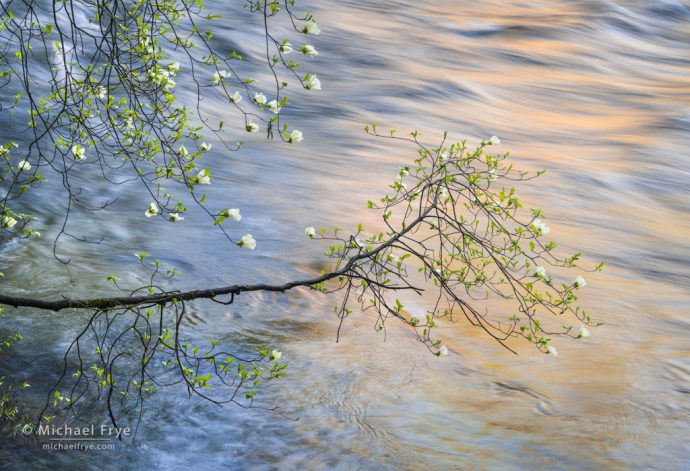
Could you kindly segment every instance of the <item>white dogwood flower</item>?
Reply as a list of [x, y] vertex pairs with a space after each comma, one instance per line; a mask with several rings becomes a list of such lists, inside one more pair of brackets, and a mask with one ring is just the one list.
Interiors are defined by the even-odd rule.
[[301, 46], [300, 51], [304, 54], [310, 57], [314, 57], [318, 55], [318, 51], [311, 45], [305, 45]]
[[282, 352], [279, 351], [274, 349], [273, 351], [272, 349], [271, 355], [270, 355], [273, 360], [277, 360], [281, 359], [282, 355]]
[[535, 219], [532, 223], [531, 225], [534, 231], [539, 235], [544, 235], [550, 232], [550, 228], [543, 223], [540, 219]]
[[215, 72], [212, 76], [211, 81], [213, 85], [220, 85], [229, 75], [229, 73], [225, 70], [220, 70]]
[[493, 135], [493, 137], [492, 135], [488, 141], [488, 143], [491, 145], [499, 145], [501, 142], [499, 138], [497, 136]]
[[240, 213], [240, 209], [236, 208], [232, 208], [234, 209], [227, 209], [221, 212], [220, 215], [226, 217], [230, 219], [238, 222], [241, 221], [242, 217]]
[[276, 114], [280, 113], [281, 107], [277, 101], [278, 100], [273, 100], [269, 102], [268, 102], [266, 106], [269, 110], [275, 114]]
[[31, 166], [29, 162], [25, 160], [23, 160], [18, 163], [17, 167], [20, 172], [23, 171], [27, 171], [31, 169]]
[[441, 345], [438, 352], [438, 356], [444, 356], [448, 355], [449, 352], [447, 347], [445, 345]]
[[178, 62], [174, 62], [170, 64], [169, 64], [167, 68], [168, 72], [172, 75], [175, 75], [180, 69], [180, 65]]
[[289, 143], [293, 143], [302, 141], [303, 139], [303, 134], [301, 131], [297, 130], [293, 130], [289, 136], [288, 141]]
[[159, 213], [159, 209], [156, 203], [155, 202], [151, 202], [147, 209], [144, 215], [148, 218], [155, 216]]
[[267, 102], [267, 97], [262, 93], [255, 93], [253, 100], [254, 102], [260, 105], [265, 105]]
[[163, 86], [166, 91], [168, 91], [174, 88], [175, 84], [174, 80], [170, 78], [171, 74], [167, 69], [158, 67], [154, 67], [148, 71], [148, 76], [152, 83], [159, 86]]
[[205, 152], [211, 150], [212, 146], [212, 144], [204, 142], [202, 142], [201, 147], [200, 145], [201, 150]]
[[168, 216], [168, 220], [172, 222], [177, 222], [185, 219], [182, 217], [177, 213], [172, 213]]
[[256, 124], [252, 122], [248, 122], [246, 125], [246, 130], [251, 133], [256, 132], [258, 132], [259, 128], [260, 127]]
[[204, 169], [198, 173], [196, 177], [199, 184], [204, 185], [210, 184], [210, 170], [208, 169]]
[[311, 238], [315, 237], [316, 233], [315, 228], [310, 226], [310, 227], [305, 228], [305, 235]]
[[547, 350], [548, 354], [552, 355], [555, 357], [559, 356], [558, 355], [558, 353], [555, 347], [551, 346], [548, 346]]
[[305, 81], [304, 86], [305, 90], [321, 90], [321, 83], [317, 76], [312, 74], [306, 74], [304, 81]]
[[14, 227], [17, 223], [16, 219], [10, 216], [4, 216], [2, 220], [2, 227], [5, 228], [10, 228]]
[[239, 91], [235, 91], [234, 93], [229, 96], [230, 103], [231, 102], [236, 104], [240, 102], [241, 102], [243, 98]]
[[546, 278], [546, 269], [542, 266], [538, 266], [540, 267], [537, 267], [535, 272], [538, 277], [541, 278]]
[[580, 288], [582, 288], [586, 286], [586, 282], [583, 276], [579, 275], [580, 276], [577, 276], [575, 283], [575, 287]]
[[103, 86], [98, 86], [95, 91], [95, 96], [96, 94], [97, 98], [102, 99], [106, 98], [107, 94], [107, 89]]
[[279, 47], [279, 51], [283, 54], [288, 54], [294, 51], [294, 47], [288, 42], [283, 42]]
[[309, 21], [306, 21], [302, 30], [302, 33], [306, 34], [317, 35], [321, 32], [313, 18], [308, 20]]
[[580, 330], [579, 331], [578, 337], [583, 338], [585, 338], [590, 337], [590, 333], [588, 329], [584, 326], [581, 326]]
[[72, 146], [71, 151], [73, 155], [74, 160], [76, 161], [80, 161], [86, 159], [86, 148], [79, 144], [76, 144]]
[[245, 234], [241, 239], [238, 245], [239, 245], [244, 248], [251, 250], [255, 249], [257, 244], [255, 240], [251, 234]]
[[189, 153], [185, 146], [184, 145], [180, 145], [177, 152], [181, 157], [185, 157], [189, 155]]

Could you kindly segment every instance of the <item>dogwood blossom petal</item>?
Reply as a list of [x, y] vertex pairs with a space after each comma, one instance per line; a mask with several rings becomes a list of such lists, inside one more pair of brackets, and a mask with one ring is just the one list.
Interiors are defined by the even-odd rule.
[[255, 240], [251, 234], [245, 234], [241, 239], [239, 243], [240, 246], [247, 249], [251, 250], [255, 249], [257, 244]]

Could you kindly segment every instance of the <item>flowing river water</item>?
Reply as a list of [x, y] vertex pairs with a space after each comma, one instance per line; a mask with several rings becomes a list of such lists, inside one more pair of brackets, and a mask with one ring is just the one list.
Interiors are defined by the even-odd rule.
[[[443, 130], [474, 143], [496, 133], [518, 169], [548, 169], [536, 183], [518, 187], [528, 207], [543, 207], [554, 239], [566, 254], [581, 250], [589, 262], [607, 261], [605, 272], [589, 276], [581, 300], [592, 315], [606, 323], [582, 341], [557, 341], [558, 358], [520, 347], [516, 357], [465, 323], [443, 322], [439, 333], [452, 351], [448, 357], [435, 358], [404, 329], [391, 323], [386, 336], [374, 331], [374, 319], [357, 312], [347, 320], [339, 344], [330, 300], [309, 291], [242, 297], [232, 306], [193, 302], [185, 329], [191, 340], [212, 337], [245, 348], [264, 343], [282, 350], [290, 365], [288, 377], [264, 390], [294, 420], [266, 411], [213, 407], [173, 389], [153, 396], [135, 441], [104, 453], [42, 452], [11, 439], [0, 444], [0, 469], [59, 467], [63, 469], [179, 469], [190, 465], [197, 469], [690, 469], [690, 52], [690, 2], [686, 0], [365, 1], [325, 0], [312, 3], [323, 34], [311, 38], [321, 54], [309, 66], [323, 82], [323, 92], [300, 96], [286, 111], [289, 122], [305, 132], [305, 141], [296, 147], [252, 138], [243, 151], [229, 155], [214, 149], [212, 196], [243, 208], [242, 226], [259, 240], [256, 252], [234, 249], [197, 214], [174, 226], [141, 218], [142, 204], [135, 191], [122, 187], [116, 207], [74, 223], [89, 234], [106, 236], [101, 246], [64, 241], [61, 253], [73, 257], [73, 281], [52, 257], [51, 228], [58, 225], [62, 202], [47, 195], [35, 204], [45, 226], [42, 244], [7, 243], [2, 249], [3, 292], [84, 295], [108, 291], [105, 274], [116, 273], [122, 278], [141, 276], [131, 252], [146, 251], [181, 268], [181, 287], [222, 285], [234, 282], [278, 282], [316, 274], [324, 265], [323, 246], [303, 236], [306, 225], [351, 227], [374, 219], [365, 202], [383, 195], [399, 167], [414, 159], [414, 149], [364, 136], [362, 129], [367, 121], [402, 132], [418, 129], [433, 143]], [[0, 372], [32, 383], [29, 400], [40, 401], [61, 362], [61, 354], [85, 320], [84, 313], [19, 310], [4, 321], [24, 334], [24, 347], [11, 361], [4, 356]], [[247, 54], [261, 51], [255, 24], [241, 13], [235, 23], [215, 36], [246, 44]], [[206, 105], [216, 116], [233, 119], [220, 100]], [[95, 193], [112, 191], [94, 179], [83, 184]], [[408, 300], [410, 309], [424, 312], [424, 300]]]

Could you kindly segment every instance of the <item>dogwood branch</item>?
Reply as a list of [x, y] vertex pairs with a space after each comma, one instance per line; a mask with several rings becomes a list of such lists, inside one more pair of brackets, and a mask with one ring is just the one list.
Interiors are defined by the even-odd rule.
[[[416, 227], [433, 208], [429, 207], [415, 222], [389, 240], [372, 251], [364, 252], [354, 256], [340, 269], [311, 279], [291, 281], [281, 284], [245, 284], [233, 285], [209, 289], [185, 291], [171, 291], [144, 296], [107, 297], [103, 298], [46, 300], [31, 298], [0, 295], [0, 304], [11, 306], [16, 308], [26, 307], [54, 311], [59, 311], [67, 309], [94, 309], [103, 310], [144, 305], [163, 305], [177, 301], [189, 301], [197, 299], [213, 299], [223, 296], [231, 296], [238, 295], [244, 292], [278, 292], [283, 293], [289, 290], [300, 287], [311, 287], [341, 277], [350, 275], [353, 268], [361, 261], [371, 259], [381, 252], [391, 247], [401, 238]], [[420, 292], [422, 289], [409, 286], [386, 286], [387, 289], [397, 290], [410, 289]]]

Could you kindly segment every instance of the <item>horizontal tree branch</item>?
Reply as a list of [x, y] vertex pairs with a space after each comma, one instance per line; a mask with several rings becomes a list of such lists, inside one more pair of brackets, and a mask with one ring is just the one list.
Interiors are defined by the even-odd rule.
[[0, 304], [16, 307], [27, 307], [55, 311], [67, 309], [109, 309], [147, 304], [166, 304], [174, 300], [185, 301], [196, 299], [208, 299], [226, 295], [235, 295], [244, 292], [260, 291], [273, 292], [283, 292], [299, 286], [311, 286], [331, 279], [342, 274], [336, 272], [308, 280], [295, 281], [279, 285], [260, 284], [246, 285], [234, 285], [210, 289], [196, 290], [181, 292], [167, 292], [145, 296], [130, 296], [83, 299], [76, 299], [44, 300], [0, 295]]
[[341, 276], [347, 276], [356, 263], [362, 260], [371, 258], [392, 245], [422, 222], [435, 205], [431, 205], [427, 208], [411, 223], [392, 237], [371, 251], [363, 251], [349, 259], [347, 263], [341, 269], [310, 279], [293, 281], [278, 285], [264, 284], [255, 284], [233, 285], [209, 289], [185, 291], [173, 291], [144, 296], [107, 297], [103, 298], [46, 300], [0, 295], [0, 304], [16, 307], [28, 307], [53, 311], [60, 311], [66, 309], [110, 309], [143, 305], [166, 304], [174, 300], [183, 301], [198, 299], [212, 299], [220, 296], [235, 295], [245, 292], [263, 291], [268, 292], [284, 292], [297, 287], [311, 287], [320, 283], [326, 282]]

